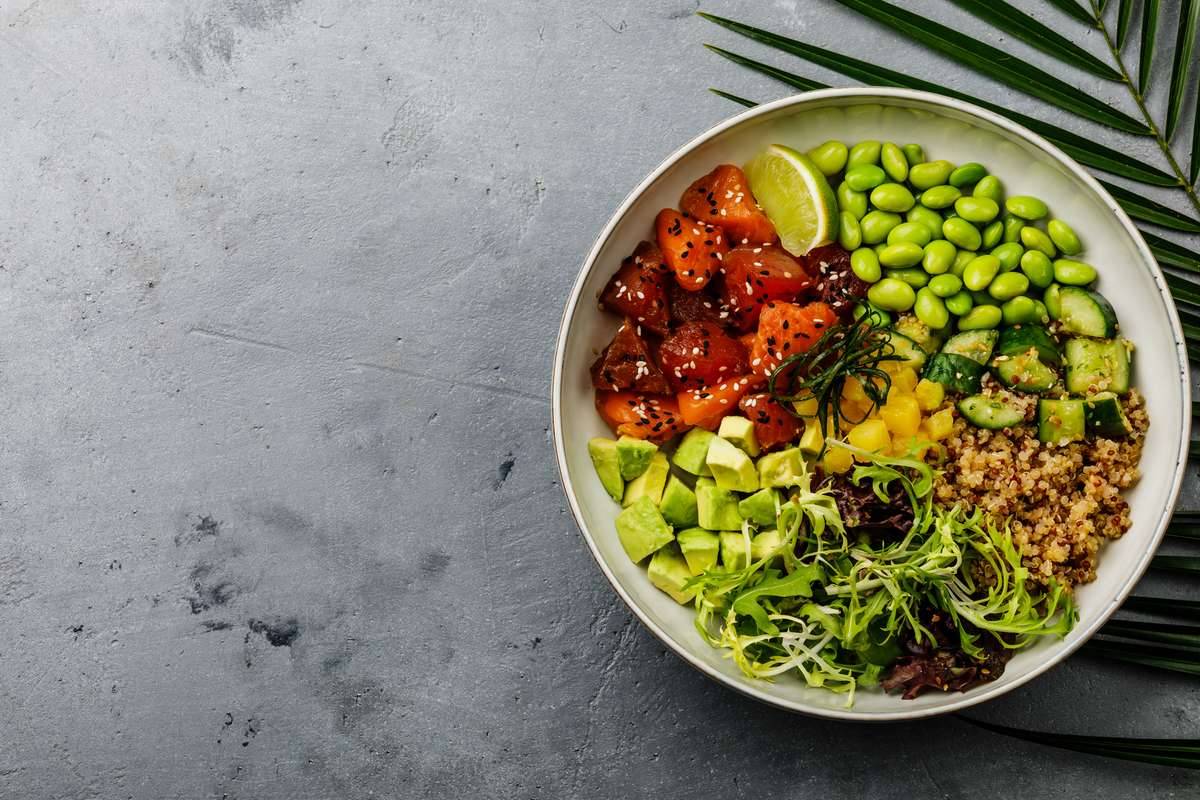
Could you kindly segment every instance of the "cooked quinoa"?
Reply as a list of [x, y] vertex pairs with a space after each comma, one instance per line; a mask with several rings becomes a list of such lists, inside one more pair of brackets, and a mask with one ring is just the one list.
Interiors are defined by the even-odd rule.
[[1126, 439], [1100, 439], [1062, 444], [1039, 442], [1035, 425], [1037, 397], [1007, 392], [993, 382], [983, 390], [1025, 410], [1026, 425], [994, 431], [975, 427], [958, 416], [950, 437], [944, 441], [947, 458], [935, 489], [938, 502], [978, 507], [1007, 522], [1033, 578], [1045, 584], [1052, 577], [1069, 587], [1094, 580], [1101, 541], [1119, 538], [1131, 525], [1128, 502], [1120, 494], [1139, 478], [1138, 465], [1149, 421], [1142, 398], [1135, 389], [1121, 403], [1134, 432]]

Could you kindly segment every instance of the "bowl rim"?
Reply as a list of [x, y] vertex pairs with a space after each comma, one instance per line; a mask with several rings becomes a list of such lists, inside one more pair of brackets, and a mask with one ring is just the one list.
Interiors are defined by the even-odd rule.
[[[1038, 677], [1070, 656], [1104, 625], [1138, 583], [1160, 545], [1181, 491], [1191, 427], [1191, 390], [1187, 354], [1178, 313], [1156, 259], [1133, 222], [1095, 177], [1058, 147], [1022, 125], [976, 105], [929, 92], [891, 87], [827, 88], [793, 95], [748, 109], [713, 126], [672, 152], [622, 200], [593, 243], [577, 276], [562, 315], [554, 353], [551, 388], [552, 435], [560, 481], [575, 522], [599, 568], [626, 606], [654, 636], [686, 663], [717, 682], [741, 694], [777, 708], [816, 717], [863, 722], [903, 721], [949, 714], [999, 697]], [[586, 283], [605, 244], [637, 199], [672, 166], [705, 142], [750, 120], [793, 106], [800, 106], [821, 100], [846, 98], [896, 100], [936, 106], [974, 116], [1044, 150], [1102, 199], [1136, 244], [1166, 305], [1173, 336], [1184, 399], [1181, 410], [1183, 433], [1176, 452], [1169, 501], [1160, 512], [1151, 541], [1117, 593], [1074, 642], [1058, 650], [1028, 672], [1008, 684], [993, 683], [959, 695], [955, 701], [933, 708], [862, 713], [848, 709], [817, 707], [775, 696], [747, 682], [739, 682], [698, 660], [654, 622], [624, 590], [604, 560], [583, 517], [568, 470], [562, 426], [562, 390], [566, 341]]]

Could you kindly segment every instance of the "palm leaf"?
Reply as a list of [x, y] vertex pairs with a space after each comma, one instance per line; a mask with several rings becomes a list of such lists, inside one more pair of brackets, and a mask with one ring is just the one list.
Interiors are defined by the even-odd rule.
[[710, 87], [709, 91], [718, 96], [747, 107], [753, 107], [759, 104], [756, 102], [722, 90]]
[[1101, 631], [1105, 635], [1140, 640], [1193, 649], [1200, 648], [1200, 626], [1180, 625], [1164, 623], [1121, 620], [1110, 620]]
[[827, 85], [781, 70], [766, 64], [710, 44], [706, 44], [703, 46], [735, 63], [766, 75], [803, 91], [810, 91], [819, 89], [828, 88]]
[[1168, 270], [1163, 270], [1167, 285], [1176, 301], [1178, 306], [1180, 301], [1193, 304], [1200, 305], [1200, 284], [1185, 277], [1176, 274]]
[[1192, 185], [1195, 185], [1200, 174], [1200, 98], [1197, 98], [1197, 107], [1193, 120], [1193, 128], [1191, 148], [1189, 158], [1189, 180]]
[[[1151, 567], [1160, 570], [1188, 574], [1200, 574], [1200, 557], [1165, 555], [1155, 555], [1151, 562]], [[1193, 450], [1196, 446], [1196, 442], [1192, 442]]]
[[1200, 601], [1142, 596], [1134, 596], [1127, 597], [1121, 608], [1123, 611], [1179, 617], [1189, 619], [1200, 619]]
[[1102, 185], [1108, 190], [1129, 215], [1136, 219], [1180, 231], [1193, 233], [1200, 232], [1200, 222], [1172, 209], [1138, 195], [1124, 188], [1101, 180]]
[[1165, 128], [1165, 135], [1168, 141], [1172, 138], [1177, 128], [1183, 107], [1183, 97], [1193, 60], [1192, 55], [1195, 43], [1197, 27], [1200, 22], [1200, 0], [1182, 0], [1168, 99], [1167, 120]]
[[1193, 675], [1200, 675], [1200, 653], [1183, 649], [1104, 639], [1094, 639], [1084, 644], [1083, 652], [1109, 659]]
[[[1119, 81], [1122, 77], [1117, 71], [1074, 43], [1035, 19], [1018, 10], [1003, 0], [951, 0], [955, 5], [1039, 50], [1063, 62], [1109, 80]], [[1122, 0], [1123, 6], [1132, 0]]]
[[1149, 82], [1156, 39], [1159, 5], [1159, 0], [1144, 0], [1142, 10], [1142, 25], [1139, 58], [1138, 83], [1138, 91], [1140, 95], [1145, 95]]
[[1191, 272], [1200, 272], [1200, 254], [1183, 247], [1175, 243], [1141, 229], [1138, 229], [1157, 260], [1162, 264]]
[[[1003, 107], [944, 86], [807, 44], [798, 40], [725, 18], [701, 12], [701, 17], [750, 39], [832, 70], [869, 85], [890, 86], [933, 92], [979, 105], [1023, 125], [1046, 138], [1079, 161], [1093, 168], [1151, 185], [1164, 186], [1178, 186], [1178, 180], [1165, 172], [1131, 158], [1127, 155], [1041, 121], [1009, 110]], [[781, 71], [773, 69], [772, 74], [778, 78]], [[783, 73], [794, 79], [801, 79], [798, 75]]]
[[1048, 0], [1050, 4], [1077, 20], [1086, 24], [1094, 26], [1096, 21], [1080, 6], [1073, 0]]
[[1128, 35], [1133, 9], [1133, 0], [1120, 0], [1118, 12], [1117, 47], [1118, 50], [1123, 49]]
[[1113, 109], [1103, 102], [1043, 70], [1013, 58], [1007, 53], [933, 21], [879, 0], [837, 0], [842, 4], [948, 56], [963, 65], [1018, 90], [1084, 117], [1120, 130], [1149, 136], [1152, 132], [1144, 123]]
[[958, 717], [964, 721], [995, 733], [1022, 740], [1083, 753], [1167, 766], [1173, 766], [1196, 769], [1200, 767], [1200, 739], [1145, 739], [1122, 737], [1097, 737], [1022, 730], [966, 717]]

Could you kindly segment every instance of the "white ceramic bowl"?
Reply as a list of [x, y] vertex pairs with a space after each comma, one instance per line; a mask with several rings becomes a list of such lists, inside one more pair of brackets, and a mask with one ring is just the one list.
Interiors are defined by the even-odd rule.
[[[585, 540], [611, 585], [650, 631], [694, 667], [727, 686], [772, 705], [813, 715], [858, 720], [910, 719], [955, 711], [1000, 695], [1034, 678], [1068, 656], [1100, 628], [1141, 577], [1163, 534], [1179, 490], [1187, 454], [1190, 423], [1190, 391], [1185, 347], [1178, 318], [1162, 275], [1144, 241], [1116, 202], [1082, 167], [1041, 137], [989, 111], [938, 95], [898, 89], [864, 88], [815, 91], [759, 106], [718, 125], [676, 151], [633, 190], [607, 224], [587, 257], [565, 309], [557, 344], [552, 390], [554, 439], [563, 486]], [[1125, 335], [1136, 343], [1135, 380], [1146, 396], [1151, 423], [1142, 461], [1143, 477], [1130, 494], [1133, 528], [1103, 550], [1096, 581], [1077, 590], [1080, 621], [1064, 641], [1047, 639], [1013, 657], [1001, 679], [963, 693], [930, 693], [911, 701], [870, 690], [859, 691], [854, 707], [845, 707], [845, 696], [810, 688], [789, 675], [771, 683], [745, 678], [723, 653], [702, 641], [693, 627], [694, 609], [679, 606], [649, 583], [643, 568], [629, 562], [617, 539], [613, 525], [619, 509], [605, 493], [590, 463], [585, 443], [592, 436], [611, 435], [594, 409], [588, 366], [616, 330], [618, 320], [597, 309], [597, 298], [609, 277], [640, 240], [652, 238], [652, 218], [662, 207], [675, 207], [684, 188], [720, 163], [743, 164], [766, 145], [779, 142], [803, 150], [829, 139], [851, 142], [866, 139], [921, 143], [932, 158], [981, 161], [1003, 181], [1008, 193], [1038, 195], [1079, 233], [1086, 246], [1085, 258], [1101, 272], [1099, 288], [1115, 307]]]

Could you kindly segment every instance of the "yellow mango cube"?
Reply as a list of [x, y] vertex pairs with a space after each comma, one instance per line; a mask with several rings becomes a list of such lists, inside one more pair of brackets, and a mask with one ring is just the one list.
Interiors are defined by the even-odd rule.
[[911, 395], [901, 395], [896, 397], [889, 397], [888, 403], [880, 409], [879, 416], [886, 425], [888, 430], [894, 437], [906, 439], [916, 435], [920, 427], [921, 421], [921, 411], [916, 398]]
[[866, 393], [861, 382], [857, 378], [850, 376], [845, 381], [843, 386], [842, 395], [843, 399], [864, 408], [872, 402]]
[[823, 457], [822, 464], [823, 470], [827, 473], [833, 474], [834, 473], [839, 474], [847, 472], [852, 468], [854, 461], [852, 454], [848, 451], [837, 447], [829, 447]]
[[952, 408], [946, 408], [929, 416], [925, 421], [924, 426], [929, 439], [936, 441], [940, 441], [950, 436], [953, 428], [954, 417]]
[[911, 394], [918, 384], [918, 377], [916, 371], [910, 366], [893, 361], [883, 361], [880, 366], [883, 370], [888, 373], [892, 380], [889, 398], [892, 392], [902, 394]]
[[893, 439], [893, 449], [892, 454], [898, 456], [908, 456], [923, 460], [930, 449], [928, 438], [922, 427], [915, 436]]
[[806, 399], [792, 402], [793, 407], [796, 413], [804, 417], [814, 417], [818, 414], [819, 404], [818, 398], [814, 396]]
[[914, 390], [914, 394], [922, 411], [932, 411], [941, 406], [944, 401], [945, 393], [943, 385], [934, 381], [922, 379], [917, 384]]
[[872, 452], [889, 453], [891, 448], [891, 439], [887, 424], [882, 419], [869, 419], [856, 427], [848, 434], [847, 439], [850, 444], [863, 450]]
[[824, 438], [821, 431], [821, 426], [819, 420], [815, 418], [805, 419], [805, 429], [799, 443], [799, 447], [802, 452], [814, 455], [819, 453], [824, 443]]

